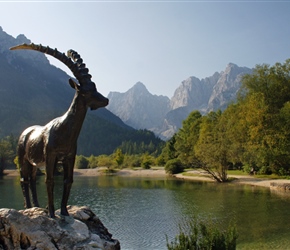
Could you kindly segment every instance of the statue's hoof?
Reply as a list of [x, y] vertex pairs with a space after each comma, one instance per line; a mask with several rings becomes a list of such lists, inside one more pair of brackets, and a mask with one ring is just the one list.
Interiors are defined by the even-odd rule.
[[64, 215], [60, 213], [60, 210], [57, 210], [55, 213], [57, 218], [58, 218], [62, 221], [68, 223], [69, 223], [73, 222], [74, 218], [68, 214], [69, 215]]
[[68, 223], [73, 223], [74, 219], [72, 216], [70, 216], [60, 215], [60, 219], [65, 222]]

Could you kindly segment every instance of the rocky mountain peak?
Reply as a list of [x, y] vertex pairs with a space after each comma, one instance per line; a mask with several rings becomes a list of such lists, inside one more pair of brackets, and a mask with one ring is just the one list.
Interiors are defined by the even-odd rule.
[[137, 96], [150, 95], [150, 94], [145, 85], [141, 82], [137, 82], [134, 86], [127, 91], [127, 94], [130, 95]]
[[16, 38], [17, 42], [19, 42], [19, 44], [23, 43], [30, 44], [31, 43], [31, 39], [30, 41], [24, 34], [19, 34]]
[[152, 95], [147, 89], [143, 83], [137, 82], [134, 86], [124, 93], [114, 92], [110, 92], [108, 96], [110, 100], [109, 104], [107, 107], [111, 112], [115, 114], [119, 117], [127, 124], [134, 128], [141, 129], [149, 128], [153, 130], [155, 126], [156, 127], [161, 125], [162, 120], [165, 115], [169, 110], [169, 98], [164, 96]]
[[147, 90], [146, 86], [141, 82], [139, 81], [132, 87], [139, 90], [146, 90], [147, 92]]

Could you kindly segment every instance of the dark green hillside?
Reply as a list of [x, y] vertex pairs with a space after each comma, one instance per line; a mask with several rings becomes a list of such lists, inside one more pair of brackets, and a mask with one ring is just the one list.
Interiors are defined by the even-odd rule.
[[[29, 126], [37, 124], [44, 125], [52, 119], [65, 113], [70, 105], [74, 95], [74, 90], [69, 86], [68, 81], [69, 77], [66, 73], [50, 64], [44, 54], [33, 51], [10, 51], [9, 47], [26, 42], [31, 43], [23, 36], [13, 38], [0, 29], [0, 139], [12, 134], [18, 137], [23, 130]], [[78, 154], [88, 155], [109, 154], [113, 152], [124, 141], [132, 140], [132, 136], [139, 132], [126, 125], [117, 117], [105, 108], [94, 111], [89, 111], [79, 138], [78, 149]], [[143, 134], [141, 140], [148, 141], [155, 137], [153, 133]]]

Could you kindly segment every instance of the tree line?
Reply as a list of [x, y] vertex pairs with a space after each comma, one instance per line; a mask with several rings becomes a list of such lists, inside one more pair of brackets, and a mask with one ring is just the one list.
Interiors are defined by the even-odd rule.
[[[160, 154], [165, 144], [166, 143], [154, 135], [151, 131], [143, 130], [139, 130], [132, 133], [131, 140], [122, 142], [114, 151], [110, 154], [104, 154], [85, 156], [81, 154], [77, 155], [75, 165], [76, 168], [87, 168], [106, 167], [109, 169], [131, 167], [135, 167], [150, 168], [151, 165], [156, 165], [156, 159]], [[4, 169], [15, 169], [18, 164], [16, 153], [18, 138], [13, 135], [8, 136], [0, 139], [0, 176], [4, 175]], [[58, 173], [62, 168], [58, 166]]]
[[208, 172], [214, 179], [220, 182], [227, 181], [227, 169], [232, 168], [241, 169], [249, 173], [270, 174], [276, 174], [282, 176], [289, 176], [290, 171], [290, 65], [290, 58], [284, 64], [276, 63], [273, 67], [265, 64], [256, 66], [252, 74], [245, 75], [242, 80], [242, 86], [238, 94], [237, 101], [229, 105], [223, 112], [220, 110], [203, 115], [198, 111], [193, 111], [183, 122], [182, 127], [165, 146], [162, 154], [166, 162], [173, 161], [175, 165], [180, 164], [184, 167], [198, 168], [202, 168]]

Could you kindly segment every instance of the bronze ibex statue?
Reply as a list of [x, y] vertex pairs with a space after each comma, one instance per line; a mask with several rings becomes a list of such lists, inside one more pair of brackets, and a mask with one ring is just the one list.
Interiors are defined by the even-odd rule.
[[79, 84], [69, 78], [69, 85], [77, 91], [67, 112], [62, 116], [54, 119], [43, 126], [33, 126], [28, 128], [21, 134], [18, 144], [18, 157], [20, 168], [21, 185], [24, 198], [24, 204], [26, 208], [30, 208], [31, 204], [29, 190], [29, 186], [31, 191], [33, 204], [35, 206], [39, 206], [36, 188], [36, 175], [37, 167], [45, 166], [46, 170], [46, 183], [48, 199], [48, 209], [50, 217], [55, 217], [54, 198], [54, 173], [57, 163], [61, 162], [63, 166], [63, 194], [61, 204], [61, 215], [68, 216], [67, 205], [70, 192], [73, 181], [73, 172], [77, 147], [77, 141], [88, 107], [92, 110], [107, 106], [109, 101], [97, 91], [95, 84], [92, 80], [88, 70], [77, 52], [69, 50], [66, 55], [54, 49], [40, 45], [31, 44], [24, 44], [9, 48], [13, 50], [25, 49], [38, 51], [52, 56], [64, 63], [72, 72]]

